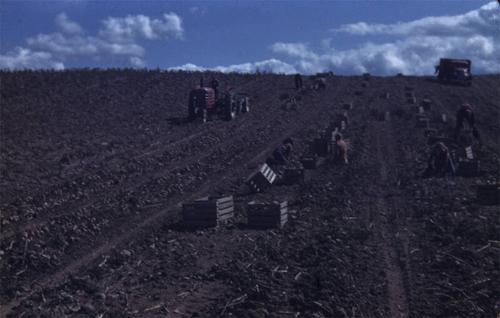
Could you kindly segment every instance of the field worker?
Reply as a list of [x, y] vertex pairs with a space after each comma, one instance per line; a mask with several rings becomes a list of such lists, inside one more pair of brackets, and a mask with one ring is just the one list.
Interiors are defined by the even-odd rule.
[[276, 148], [273, 152], [272, 157], [268, 158], [267, 163], [270, 165], [284, 165], [288, 163], [289, 162], [289, 158], [293, 149], [293, 140], [290, 138], [286, 138], [281, 145]]
[[315, 79], [315, 83], [314, 86], [316, 90], [322, 89], [326, 89], [326, 78], [322, 77], [320, 77]]
[[428, 161], [428, 168], [424, 173], [424, 177], [436, 176], [440, 177], [444, 176], [449, 173], [449, 174], [454, 175], [455, 173], [455, 169], [449, 150], [443, 142], [439, 142], [431, 149], [431, 154]]
[[214, 90], [215, 98], [217, 101], [218, 97], [218, 93], [219, 81], [214, 77], [212, 77], [210, 84], [212, 89]]
[[474, 113], [470, 104], [464, 103], [459, 109], [456, 114], [456, 123], [454, 139], [457, 140], [460, 134], [460, 133], [464, 126], [464, 121], [467, 122], [469, 128], [472, 129], [473, 136], [481, 143], [479, 132], [475, 126], [475, 122]]
[[301, 75], [298, 73], [294, 76], [295, 86], [297, 90], [298, 90], [302, 88], [303, 84]]
[[347, 144], [340, 133], [336, 133], [334, 137], [335, 141], [334, 150], [334, 161], [337, 163], [348, 164], [348, 160], [347, 156], [348, 146]]

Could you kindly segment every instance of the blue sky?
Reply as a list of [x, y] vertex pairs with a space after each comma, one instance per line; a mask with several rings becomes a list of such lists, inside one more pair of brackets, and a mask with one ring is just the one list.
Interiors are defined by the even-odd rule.
[[431, 74], [439, 57], [472, 58], [474, 73], [500, 73], [499, 53], [500, 49], [500, 10], [496, 1], [288, 1], [91, 1], [82, 0], [50, 1], [4, 1], [0, 3], [0, 68], [18, 69], [27, 68], [48, 68], [61, 69], [85, 67], [125, 67], [199, 70], [210, 69], [225, 71], [253, 72], [257, 70], [287, 73], [312, 73], [330, 70], [340, 74], [358, 74], [364, 72], [387, 75], [401, 72], [407, 74]]

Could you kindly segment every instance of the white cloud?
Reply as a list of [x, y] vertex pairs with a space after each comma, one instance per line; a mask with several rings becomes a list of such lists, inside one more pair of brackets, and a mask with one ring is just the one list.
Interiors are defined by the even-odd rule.
[[169, 68], [169, 70], [201, 71], [216, 71], [226, 73], [234, 72], [241, 73], [254, 73], [258, 71], [263, 72], [276, 73], [291, 74], [296, 73], [296, 69], [291, 65], [276, 59], [270, 59], [262, 61], [249, 63], [236, 64], [227, 66], [217, 66], [212, 68], [208, 68], [200, 66], [190, 63], [179, 66]]
[[134, 56], [133, 56], [131, 57], [130, 58], [130, 64], [134, 67], [138, 68], [142, 68], [146, 66], [146, 64], [144, 60], [138, 57]]
[[0, 55], [2, 68], [64, 68], [63, 62], [72, 58], [85, 57], [90, 57], [94, 60], [126, 61], [133, 67], [141, 68], [146, 66], [144, 47], [137, 42], [141, 39], [152, 40], [175, 38], [181, 38], [183, 33], [181, 18], [174, 13], [164, 13], [161, 19], [154, 19], [143, 15], [129, 16], [122, 18], [109, 17], [103, 20], [103, 28], [98, 31], [97, 36], [86, 35], [84, 29], [77, 23], [73, 21], [64, 13], [60, 13], [54, 20], [61, 32], [46, 34], [40, 34], [26, 38], [27, 48], [20, 48], [16, 51], [4, 55]]
[[[500, 51], [500, 43], [492, 38], [479, 35], [467, 38], [453, 37], [417, 36], [388, 43], [379, 44], [368, 42], [358, 48], [346, 50], [337, 50], [332, 48], [321, 54], [310, 54], [308, 58], [300, 58], [295, 61], [295, 65], [299, 72], [312, 73], [330, 70], [338, 73], [351, 74], [356, 74], [367, 72], [384, 75], [392, 75], [399, 72], [407, 74], [426, 75], [433, 73], [435, 64], [443, 57], [470, 58], [473, 62], [473, 71], [477, 73], [485, 73], [500, 72], [500, 60], [494, 53]], [[297, 53], [293, 52], [287, 56], [295, 57]]]
[[189, 7], [189, 12], [194, 15], [204, 16], [206, 13], [206, 8], [198, 7], [199, 6]]
[[475, 10], [464, 14], [453, 16], [448, 16], [428, 17], [408, 22], [400, 22], [393, 24], [369, 24], [364, 22], [360, 22], [352, 24], [345, 24], [331, 31], [341, 33], [347, 33], [357, 35], [374, 35], [378, 34], [397, 35], [408, 35], [413, 36], [420, 35], [443, 36], [471, 35], [480, 34], [485, 35], [498, 36], [500, 30], [499, 25], [500, 21], [499, 14], [499, 7], [497, 2], [491, 2]]
[[41, 34], [27, 39], [27, 43], [31, 47], [50, 52], [62, 58], [65, 58], [69, 56], [79, 56], [105, 54], [116, 55], [120, 55], [143, 56], [145, 52], [144, 48], [135, 43], [117, 43], [109, 42], [99, 38], [91, 36], [67, 36], [60, 33], [54, 33], [52, 34]]
[[362, 22], [342, 26], [334, 31], [344, 33], [368, 36], [381, 34], [394, 37], [391, 41], [383, 43], [366, 42], [358, 47], [339, 51], [330, 45], [335, 42], [335, 38], [323, 40], [321, 44], [322, 52], [313, 52], [305, 43], [289, 43], [277, 42], [270, 47], [273, 52], [283, 54], [294, 60], [294, 65], [302, 73], [312, 73], [330, 70], [340, 73], [349, 74], [358, 74], [364, 72], [371, 72], [375, 74], [390, 75], [401, 72], [407, 74], [428, 75], [433, 73], [435, 64], [443, 57], [468, 58], [472, 60], [473, 73], [496, 73], [500, 72], [500, 37], [500, 11], [496, 2], [492, 2], [477, 9], [461, 15], [437, 17], [428, 17], [408, 22], [393, 24], [370, 24]]
[[17, 47], [15, 50], [4, 55], [0, 55], [0, 69], [30, 69], [34, 68], [41, 69], [48, 69], [63, 70], [65, 65], [61, 62], [53, 60], [53, 56], [49, 53], [45, 52], [32, 51], [29, 49]]
[[151, 40], [162, 38], [166, 39], [171, 37], [178, 38], [182, 38], [183, 34], [182, 20], [176, 13], [165, 13], [162, 19], [153, 19], [147, 16], [141, 15], [129, 15], [125, 17], [108, 17], [103, 22], [103, 29], [99, 30], [99, 35], [103, 38], [116, 42], [130, 41], [139, 38]]
[[284, 53], [292, 57], [302, 58], [307, 59], [316, 59], [317, 55], [310, 50], [309, 49], [306, 44], [302, 43], [288, 43], [278, 42], [271, 45], [271, 50], [277, 53]]
[[84, 32], [82, 28], [79, 24], [75, 22], [70, 20], [65, 13], [61, 13], [56, 17], [55, 21], [56, 23], [63, 32], [69, 34], [80, 34]]

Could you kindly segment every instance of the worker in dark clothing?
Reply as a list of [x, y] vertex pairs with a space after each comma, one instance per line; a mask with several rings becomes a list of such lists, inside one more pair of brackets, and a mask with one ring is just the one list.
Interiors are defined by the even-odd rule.
[[211, 87], [214, 91], [216, 101], [218, 98], [218, 92], [219, 82], [216, 78], [212, 77], [210, 84]]
[[298, 73], [297, 73], [294, 78], [295, 84], [296, 89], [298, 90], [302, 88], [303, 84], [301, 75]]
[[449, 150], [443, 142], [438, 142], [432, 149], [431, 154], [428, 161], [428, 167], [424, 173], [424, 177], [428, 177], [435, 176], [440, 177], [444, 176], [448, 174], [455, 175], [455, 168]]
[[284, 165], [288, 163], [289, 162], [289, 158], [293, 149], [293, 140], [290, 138], [288, 138], [283, 141], [283, 143], [274, 150], [271, 157], [268, 158], [266, 162], [270, 165]]
[[435, 74], [438, 74], [440, 70], [440, 66], [438, 65], [436, 65], [435, 68]]
[[319, 77], [314, 80], [314, 86], [315, 90], [326, 89], [326, 78], [323, 77]]
[[460, 134], [460, 133], [464, 126], [464, 122], [467, 122], [468, 126], [472, 131], [473, 136], [481, 143], [479, 132], [475, 126], [475, 122], [474, 113], [470, 104], [464, 103], [459, 109], [456, 114], [456, 124], [454, 137], [456, 141]]

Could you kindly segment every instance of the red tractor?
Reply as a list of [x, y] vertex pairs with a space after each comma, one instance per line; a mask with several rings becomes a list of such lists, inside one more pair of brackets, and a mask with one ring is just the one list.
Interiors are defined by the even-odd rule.
[[188, 112], [188, 120], [191, 121], [200, 118], [205, 122], [215, 115], [216, 115], [226, 120], [231, 120], [241, 113], [245, 113], [249, 112], [249, 97], [245, 94], [239, 93], [235, 93], [230, 89], [224, 92], [216, 92], [215, 88], [205, 87], [198, 87], [190, 91], [189, 95]]

